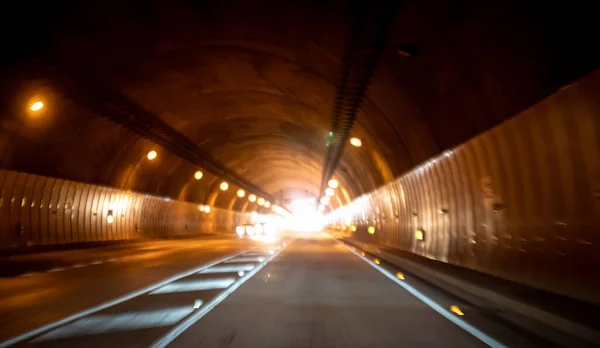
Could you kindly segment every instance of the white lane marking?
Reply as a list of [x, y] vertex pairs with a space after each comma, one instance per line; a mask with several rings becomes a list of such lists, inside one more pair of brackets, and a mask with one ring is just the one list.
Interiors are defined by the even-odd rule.
[[233, 264], [230, 264], [226, 265], [218, 265], [204, 270], [198, 273], [201, 273], [199, 274], [218, 273], [232, 273], [242, 271], [249, 271], [256, 267], [255, 266], [254, 264], [243, 264], [237, 265]]
[[81, 268], [86, 266], [86, 264], [76, 264], [72, 266], [70, 267], [72, 268]]
[[4, 348], [45, 332], [53, 329], [57, 327], [107, 308], [152, 291], [174, 281], [202, 271], [202, 270], [244, 254], [249, 251], [245, 251], [235, 255], [223, 258], [215, 261], [211, 263], [176, 275], [137, 291], [83, 311], [77, 313], [62, 319], [30, 331], [2, 342], [0, 342], [0, 348]]
[[224, 289], [228, 287], [235, 282], [235, 278], [225, 278], [221, 279], [209, 279], [193, 281], [187, 281], [173, 282], [151, 292], [150, 293], [151, 295], [158, 294], [170, 293], [179, 292], [185, 292], [198, 291], [218, 289]]
[[106, 262], [113, 262], [118, 260], [118, 258], [109, 258], [111, 259], [107, 259]]
[[264, 257], [237, 257], [239, 258], [232, 259], [225, 262], [226, 263], [233, 263], [252, 262], [263, 262], [268, 258]]
[[34, 272], [30, 272], [28, 273], [24, 273], [19, 275], [19, 277], [27, 277], [32, 276], [37, 274], [39, 273]]
[[151, 345], [152, 348], [161, 348], [165, 347], [178, 337], [182, 333], [203, 317], [249, 279], [263, 268], [269, 262], [279, 255], [283, 250], [282, 248], [280, 251], [274, 254], [265, 262], [259, 265], [242, 277], [238, 281], [211, 300], [203, 307], [188, 317], [178, 325], [172, 329], [164, 336]]
[[405, 289], [414, 296], [426, 304], [431, 308], [446, 318], [472, 335], [491, 347], [498, 348], [505, 348], [506, 346], [481, 331], [453, 314], [407, 283], [398, 279], [383, 268], [357, 252], [353, 250], [345, 244], [336, 239], [336, 241], [345, 247], [350, 251], [380, 272], [388, 278]]
[[67, 270], [64, 268], [54, 268], [47, 271], [48, 272], [57, 272]]
[[49, 332], [33, 340], [32, 342], [40, 342], [70, 337], [82, 336], [106, 333], [108, 332], [123, 331], [148, 328], [174, 325], [186, 316], [193, 312], [194, 308], [190, 306], [149, 311], [131, 312], [116, 314], [97, 315], [83, 318]]
[[244, 254], [244, 256], [255, 257], [262, 256], [260, 257], [265, 257], [269, 256], [273, 254], [274, 253], [270, 251], [267, 251], [263, 252], [255, 252]]
[[102, 264], [103, 262], [99, 260], [97, 260], [92, 262], [91, 261], [91, 265], [95, 265]]

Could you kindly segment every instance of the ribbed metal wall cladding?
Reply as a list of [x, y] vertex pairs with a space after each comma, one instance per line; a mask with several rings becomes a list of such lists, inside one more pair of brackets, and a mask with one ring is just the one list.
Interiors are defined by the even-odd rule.
[[101, 241], [124, 240], [221, 232], [234, 232], [234, 226], [249, 222], [252, 215], [212, 208], [209, 214], [199, 210], [199, 205], [107, 187], [0, 169], [0, 249], [17, 247]]
[[[357, 226], [354, 238], [393, 246], [420, 255], [550, 291], [598, 303], [600, 288], [600, 72], [595, 72], [495, 128], [421, 165], [392, 183], [330, 214], [331, 223]], [[367, 226], [375, 227], [375, 234], [367, 233]], [[422, 231], [423, 240], [416, 239]]]

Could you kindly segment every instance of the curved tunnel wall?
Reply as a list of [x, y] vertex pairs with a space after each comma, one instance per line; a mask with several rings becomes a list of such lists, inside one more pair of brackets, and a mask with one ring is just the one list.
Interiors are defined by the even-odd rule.
[[[351, 237], [361, 240], [391, 246], [439, 261], [453, 264], [549, 291], [597, 303], [600, 283], [597, 273], [600, 268], [600, 100], [600, 72], [596, 72], [528, 109], [497, 127], [421, 165], [392, 183], [358, 199], [330, 215], [330, 221], [338, 226], [354, 224], [358, 227]], [[367, 226], [375, 227], [374, 235], [367, 232]], [[418, 231], [423, 232], [423, 240], [417, 240]]]
[[[108, 187], [7, 170], [0, 170], [0, 249], [31, 246], [101, 241], [130, 240], [134, 239], [179, 236], [189, 236], [213, 233], [232, 233], [236, 225], [251, 222], [251, 214], [238, 213], [212, 207], [209, 213], [200, 211], [200, 205]], [[108, 223], [108, 215], [113, 215], [113, 223]]]

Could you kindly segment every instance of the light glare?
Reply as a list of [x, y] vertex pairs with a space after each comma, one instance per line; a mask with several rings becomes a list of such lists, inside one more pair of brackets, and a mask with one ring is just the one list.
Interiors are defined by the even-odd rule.
[[236, 228], [236, 232], [239, 236], [243, 236], [245, 232], [245, 230], [243, 226], [237, 226]]
[[42, 109], [44, 105], [42, 101], [37, 101], [30, 106], [30, 110], [33, 111], [38, 111]]
[[332, 196], [336, 193], [335, 192], [333, 188], [327, 188], [325, 192], [326, 195], [331, 197]]
[[154, 160], [157, 156], [157, 152], [153, 150], [152, 149], [149, 153], [148, 151], [147, 158], [149, 160]]
[[352, 137], [350, 140], [350, 144], [356, 147], [360, 147], [362, 146], [362, 142], [359, 138], [355, 137]]
[[334, 189], [338, 187], [338, 181], [334, 179], [330, 179], [332, 180], [329, 180], [328, 185], [330, 188], [334, 188]]
[[257, 201], [257, 204], [260, 206], [264, 206], [265, 204], [265, 199], [261, 197], [259, 197]]
[[223, 191], [225, 191], [229, 188], [229, 184], [227, 182], [223, 181], [220, 185], [220, 189]]

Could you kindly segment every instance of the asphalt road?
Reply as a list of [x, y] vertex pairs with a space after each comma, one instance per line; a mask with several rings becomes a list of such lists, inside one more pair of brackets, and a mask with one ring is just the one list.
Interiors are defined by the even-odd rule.
[[[441, 291], [401, 273], [377, 259], [341, 244], [326, 234], [311, 234], [264, 243], [230, 238], [153, 242], [132, 250], [147, 249], [149, 253], [133, 253], [131, 260], [116, 261], [4, 280], [18, 282], [9, 287], [0, 287], [2, 339], [29, 332], [14, 343], [18, 346], [63, 347], [371, 347], [412, 347], [545, 346], [519, 332], [489, 320], [485, 315]], [[76, 313], [80, 314], [63, 322], [56, 321]], [[118, 300], [101, 307], [97, 305], [114, 298]], [[30, 331], [45, 324], [51, 325], [37, 331]]]

